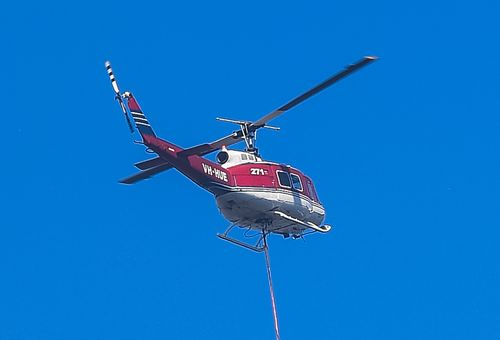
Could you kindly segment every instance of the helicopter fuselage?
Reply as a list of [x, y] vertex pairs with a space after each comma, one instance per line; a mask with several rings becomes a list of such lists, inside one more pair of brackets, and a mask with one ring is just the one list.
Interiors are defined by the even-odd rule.
[[[265, 247], [259, 247], [259, 241], [265, 242], [265, 235], [271, 232], [278, 233], [288, 236], [301, 237], [305, 230], [325, 233], [331, 230], [331, 225], [321, 225], [324, 219], [325, 211], [318, 198], [311, 179], [298, 170], [287, 165], [262, 161], [255, 145], [257, 131], [263, 128], [278, 130], [280, 129], [267, 123], [276, 118], [342, 79], [378, 59], [373, 56], [366, 56], [355, 63], [348, 65], [344, 69], [274, 110], [254, 121], [237, 120], [225, 118], [216, 118], [220, 121], [236, 124], [239, 128], [230, 134], [211, 142], [205, 143], [184, 149], [157, 137], [151, 125], [131, 92], [121, 93], [109, 61], [105, 65], [115, 95], [132, 133], [134, 129], [132, 119], [142, 139], [141, 143], [158, 156], [135, 164], [141, 171], [120, 181], [125, 184], [132, 184], [174, 167], [198, 185], [214, 194], [220, 211], [232, 224], [224, 234], [217, 234], [221, 238], [257, 251], [262, 251]], [[262, 235], [256, 246], [250, 246], [227, 236], [234, 225], [261, 230]], [[246, 147], [245, 152], [227, 150], [225, 147], [245, 141]], [[219, 164], [202, 157], [217, 150], [221, 150], [216, 157]]]
[[[152, 150], [191, 180], [214, 195], [219, 209], [223, 216], [233, 224], [257, 230], [263, 230], [281, 234], [285, 236], [292, 235], [298, 236], [309, 227], [299, 223], [295, 223], [293, 219], [306, 224], [320, 225], [323, 221], [325, 216], [325, 210], [319, 200], [315, 189], [312, 180], [297, 169], [287, 165], [264, 161], [251, 153], [224, 149], [217, 156], [221, 165], [197, 155], [181, 157], [183, 149], [157, 137], [145, 136], [145, 144]], [[219, 157], [221, 153], [225, 153], [224, 157]], [[286, 219], [283, 215], [290, 218]]]

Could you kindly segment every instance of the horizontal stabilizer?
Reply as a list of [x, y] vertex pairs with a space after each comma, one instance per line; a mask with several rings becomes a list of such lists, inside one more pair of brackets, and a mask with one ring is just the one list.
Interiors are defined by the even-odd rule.
[[156, 157], [151, 159], [139, 162], [134, 164], [134, 166], [141, 170], [145, 170], [161, 165], [168, 163], [167, 161], [160, 157]]
[[118, 182], [125, 184], [133, 184], [141, 180], [147, 179], [159, 173], [167, 170], [173, 167], [172, 166], [171, 164], [167, 163], [167, 164], [160, 165], [140, 172], [128, 177], [121, 180]]

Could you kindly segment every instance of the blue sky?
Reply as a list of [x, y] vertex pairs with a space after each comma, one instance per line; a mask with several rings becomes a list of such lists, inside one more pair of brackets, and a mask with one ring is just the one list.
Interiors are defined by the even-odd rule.
[[272, 237], [270, 247], [282, 339], [491, 339], [500, 338], [500, 271], [499, 260], [500, 132], [499, 3], [495, 1], [422, 1], [416, 2], [383, 1], [343, 2], [186, 2], [176, 5], [147, 2], [5, 3], [0, 19], [3, 35], [2, 80], [4, 126], [0, 242], [0, 339], [273, 339], [273, 324], [263, 256], [226, 244], [214, 236], [228, 225], [218, 212], [212, 197], [173, 171], [133, 186], [119, 185], [117, 180], [134, 172], [133, 163], [148, 158], [141, 147], [133, 144], [104, 70], [104, 61], [110, 59], [122, 89], [133, 91], [160, 136], [186, 147], [226, 135], [232, 127], [214, 120], [218, 116], [252, 120], [260, 117], [364, 55], [378, 55], [381, 59], [272, 122], [283, 130], [260, 132], [258, 143], [264, 158], [294, 165], [313, 178], [335, 231], [295, 241]]

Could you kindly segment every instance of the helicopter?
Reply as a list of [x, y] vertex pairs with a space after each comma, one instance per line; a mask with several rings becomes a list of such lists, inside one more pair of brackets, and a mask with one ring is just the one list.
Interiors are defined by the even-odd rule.
[[[325, 218], [325, 209], [318, 196], [312, 179], [299, 170], [291, 166], [262, 159], [256, 146], [256, 133], [263, 128], [280, 130], [268, 123], [314, 95], [363, 67], [378, 59], [374, 56], [366, 56], [307, 91], [255, 121], [247, 121], [224, 118], [215, 118], [220, 121], [236, 124], [240, 127], [228, 135], [214, 141], [187, 148], [183, 148], [157, 136], [134, 95], [128, 91], [121, 93], [109, 61], [105, 65], [115, 96], [125, 117], [131, 132], [138, 131], [142, 140], [136, 142], [145, 146], [148, 153], [156, 153], [156, 157], [133, 164], [141, 171], [119, 181], [124, 184], [132, 184], [149, 178], [157, 174], [174, 168], [202, 188], [213, 194], [221, 214], [231, 223], [224, 233], [216, 234], [219, 238], [257, 252], [265, 251], [266, 236], [272, 233], [296, 239], [310, 233], [327, 233], [333, 228], [326, 224], [322, 224]], [[235, 226], [255, 232], [260, 236], [254, 245], [229, 235]], [[246, 148], [242, 151], [228, 149], [228, 147], [244, 140]], [[218, 151], [216, 157], [216, 163], [202, 156]]]

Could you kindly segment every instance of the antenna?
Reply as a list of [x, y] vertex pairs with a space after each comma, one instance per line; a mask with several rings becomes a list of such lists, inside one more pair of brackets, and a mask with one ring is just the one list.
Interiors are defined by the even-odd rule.
[[123, 101], [123, 97], [125, 97], [127, 93], [126, 92], [123, 96], [121, 93], [112, 70], [111, 65], [109, 61], [106, 61], [105, 64], [106, 69], [112, 85], [114, 91], [116, 95], [115, 98], [118, 101], [122, 111], [124, 115], [131, 133], [134, 133], [134, 129], [131, 122], [124, 103]]

